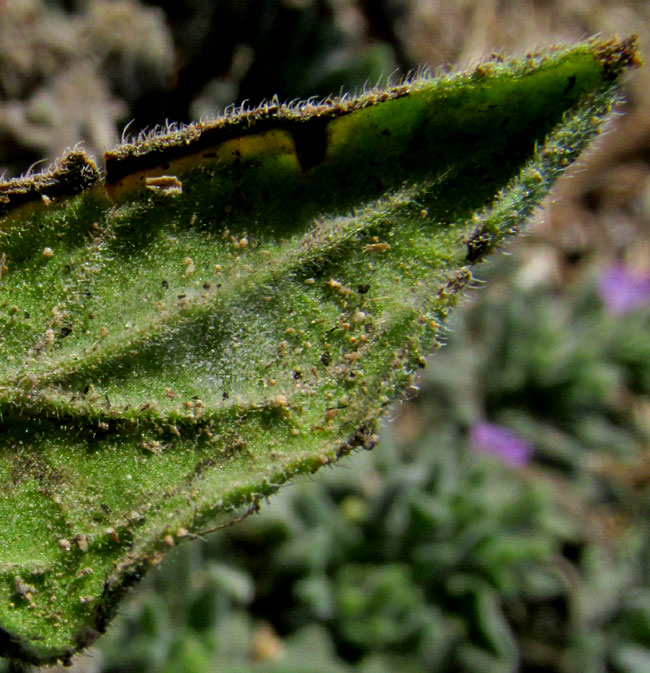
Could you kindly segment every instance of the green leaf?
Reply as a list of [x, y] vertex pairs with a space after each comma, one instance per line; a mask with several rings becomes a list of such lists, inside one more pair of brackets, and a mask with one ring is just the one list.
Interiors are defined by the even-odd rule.
[[468, 72], [432, 78], [424, 74], [397, 86], [322, 103], [270, 104], [208, 122], [156, 133], [106, 154], [104, 178], [81, 150], [68, 154], [51, 171], [0, 184], [0, 431], [0, 653], [36, 663], [67, 658], [103, 632], [125, 592], [169, 547], [256, 511], [261, 501], [296, 474], [312, 472], [357, 448], [374, 446], [377, 421], [389, 404], [409, 393], [414, 371], [437, 346], [448, 313], [472, 278], [470, 269], [520, 226], [554, 181], [599, 130], [617, 96], [617, 82], [623, 69], [637, 64], [635, 41], [588, 42], [506, 63], [494, 60]]

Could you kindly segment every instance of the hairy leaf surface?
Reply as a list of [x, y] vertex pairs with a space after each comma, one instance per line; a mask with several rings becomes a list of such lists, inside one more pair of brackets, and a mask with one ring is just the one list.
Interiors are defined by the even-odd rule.
[[634, 41], [589, 42], [507, 63], [496, 59], [469, 72], [438, 77], [420, 76], [398, 86], [320, 103], [276, 104], [149, 136], [107, 153], [103, 176], [80, 150], [67, 155], [51, 171], [0, 184], [0, 653], [38, 662], [68, 657], [103, 632], [125, 591], [173, 545], [256, 510], [260, 502], [296, 474], [312, 472], [358, 447], [372, 448], [378, 419], [389, 404], [405, 395], [424, 357], [437, 347], [446, 317], [472, 278], [470, 269], [520, 226], [559, 175], [596, 134], [617, 96], [617, 80], [625, 67], [636, 64]]

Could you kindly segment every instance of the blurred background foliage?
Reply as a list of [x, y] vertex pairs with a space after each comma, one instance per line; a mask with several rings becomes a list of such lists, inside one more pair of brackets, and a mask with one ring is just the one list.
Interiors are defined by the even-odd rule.
[[[515, 673], [647, 673], [650, 667], [650, 67], [629, 77], [625, 115], [612, 120], [611, 130], [556, 189], [526, 236], [477, 272], [477, 289], [451, 322], [446, 348], [437, 353], [419, 380], [420, 394], [393, 411], [378, 447], [284, 490], [258, 515], [201, 541], [179, 547], [145, 579], [105, 637], [72, 664], [78, 672], [367, 673]], [[522, 55], [535, 47], [601, 33], [640, 34], [642, 51], [650, 53], [650, 4], [645, 0], [455, 0], [159, 0], [0, 0], [0, 165], [7, 175], [19, 174], [41, 160], [50, 161], [78, 142], [97, 155], [126, 135], [174, 121], [213, 116], [233, 102], [255, 104], [274, 95], [287, 100], [360, 89], [387, 76], [396, 78], [423, 63], [433, 69], [475, 62], [495, 51]]]

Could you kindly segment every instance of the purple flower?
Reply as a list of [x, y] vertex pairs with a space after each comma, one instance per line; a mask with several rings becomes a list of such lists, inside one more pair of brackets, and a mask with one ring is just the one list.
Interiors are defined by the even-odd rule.
[[482, 421], [474, 424], [470, 430], [469, 437], [472, 449], [478, 452], [489, 453], [498, 458], [511, 467], [521, 467], [525, 465], [531, 460], [533, 451], [532, 445], [505, 427]]
[[620, 315], [647, 304], [650, 300], [650, 273], [635, 273], [622, 264], [617, 264], [606, 269], [602, 274], [599, 281], [598, 292], [608, 311], [614, 315]]

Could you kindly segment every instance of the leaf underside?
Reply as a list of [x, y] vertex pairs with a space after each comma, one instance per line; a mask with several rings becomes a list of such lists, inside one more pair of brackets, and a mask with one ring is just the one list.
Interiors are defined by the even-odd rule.
[[434, 78], [422, 75], [390, 89], [369, 91], [357, 98], [285, 106], [276, 104], [140, 139], [106, 154], [104, 177], [81, 151], [71, 152], [50, 171], [0, 184], [0, 600], [0, 653], [38, 663], [68, 658], [104, 631], [126, 589], [173, 544], [242, 517], [295, 474], [312, 472], [356, 448], [374, 446], [376, 422], [388, 404], [406, 395], [413, 373], [439, 342], [447, 315], [471, 280], [471, 268], [519, 228], [555, 180], [596, 134], [615, 101], [620, 72], [637, 63], [634, 40], [591, 41], [507, 63], [497, 59], [466, 72]]

